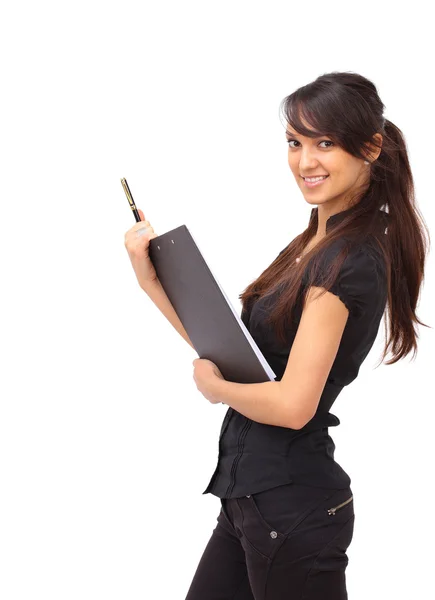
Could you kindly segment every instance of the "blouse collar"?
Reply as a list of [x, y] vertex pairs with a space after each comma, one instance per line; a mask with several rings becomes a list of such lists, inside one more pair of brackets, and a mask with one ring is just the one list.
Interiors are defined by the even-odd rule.
[[[334, 214], [329, 217], [326, 222], [326, 233], [334, 226], [340, 222], [355, 211], [358, 207], [359, 202], [349, 208]], [[389, 214], [383, 210], [379, 209], [381, 219], [383, 217], [387, 225]], [[318, 210], [318, 208], [313, 208], [312, 211]]]
[[356, 204], [349, 208], [334, 214], [329, 217], [326, 222], [326, 231], [327, 231], [333, 226], [340, 222], [350, 214], [355, 211], [355, 210], [358, 205], [359, 204]]

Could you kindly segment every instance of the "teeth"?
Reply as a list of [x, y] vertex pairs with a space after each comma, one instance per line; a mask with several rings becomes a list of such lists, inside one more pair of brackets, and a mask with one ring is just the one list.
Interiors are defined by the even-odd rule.
[[309, 182], [313, 182], [321, 180], [326, 178], [328, 176], [321, 176], [323, 177], [309, 178], [304, 178], [305, 180]]

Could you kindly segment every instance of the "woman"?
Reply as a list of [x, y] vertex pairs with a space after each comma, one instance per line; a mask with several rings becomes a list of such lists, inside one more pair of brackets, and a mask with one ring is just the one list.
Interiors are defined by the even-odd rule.
[[[346, 551], [353, 537], [355, 513], [350, 477], [334, 459], [335, 446], [328, 429], [341, 423], [329, 410], [343, 387], [353, 381], [375, 340], [386, 306], [391, 329], [382, 360], [391, 346], [393, 358], [385, 364], [395, 363], [417, 347], [414, 325], [420, 322], [415, 311], [423, 276], [426, 251], [423, 222], [415, 205], [413, 180], [402, 132], [382, 115], [384, 107], [372, 82], [357, 74], [336, 72], [322, 75], [283, 100], [289, 166], [306, 200], [313, 207], [307, 229], [290, 242], [270, 265], [240, 296], [243, 304], [242, 319], [277, 376], [275, 381], [256, 384], [241, 384], [225, 381], [216, 365], [205, 359], [194, 359], [196, 386], [211, 403], [223, 402], [229, 406], [220, 431], [218, 464], [205, 491], [220, 498], [221, 508], [216, 525], [194, 575], [185, 600], [345, 600], [347, 596], [345, 572], [348, 562]], [[138, 237], [139, 223], [126, 234], [126, 245], [142, 287], [190, 344], [190, 340], [172, 308], [172, 313], [148, 261], [144, 267], [142, 248], [147, 248], [147, 234]]]

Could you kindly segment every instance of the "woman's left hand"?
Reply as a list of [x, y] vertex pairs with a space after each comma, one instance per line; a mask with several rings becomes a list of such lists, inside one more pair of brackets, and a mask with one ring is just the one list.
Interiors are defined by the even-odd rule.
[[193, 375], [197, 388], [203, 395], [203, 396], [213, 404], [221, 403], [221, 401], [216, 395], [215, 386], [212, 384], [216, 382], [216, 379], [220, 379], [224, 380], [224, 378], [216, 364], [209, 360], [197, 358], [193, 360], [194, 370]]

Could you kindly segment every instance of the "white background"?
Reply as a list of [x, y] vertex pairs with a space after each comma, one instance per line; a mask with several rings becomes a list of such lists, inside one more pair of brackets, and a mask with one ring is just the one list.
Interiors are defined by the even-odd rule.
[[[347, 3], [236, 2], [76, 2], [14, 2], [1, 10], [1, 188], [2, 362], [0, 420], [0, 595], [3, 600], [184, 599], [220, 509], [219, 499], [203, 492], [216, 466], [219, 428], [227, 406], [210, 404], [197, 390], [192, 376], [195, 354], [138, 286], [124, 246], [124, 233], [135, 223], [119, 180], [126, 176], [136, 201], [159, 234], [184, 224], [193, 232], [211, 268], [239, 312], [239, 294], [307, 224], [310, 211], [287, 165], [287, 146], [278, 108], [283, 97], [328, 71], [354, 71], [373, 80], [386, 107], [385, 113], [406, 135], [419, 206], [431, 231], [434, 226], [432, 96], [428, 56], [433, 50], [433, 35], [417, 1], [408, 6], [366, 2], [351, 9]], [[332, 411], [342, 422], [330, 431], [336, 444], [335, 458], [351, 476], [356, 520], [346, 576], [351, 600], [428, 598], [433, 588], [433, 496], [429, 494], [433, 470], [433, 329], [420, 327], [418, 357], [375, 369], [384, 341], [383, 326], [358, 378], [337, 398]], [[429, 254], [417, 315], [429, 326], [435, 325], [433, 259]]]

